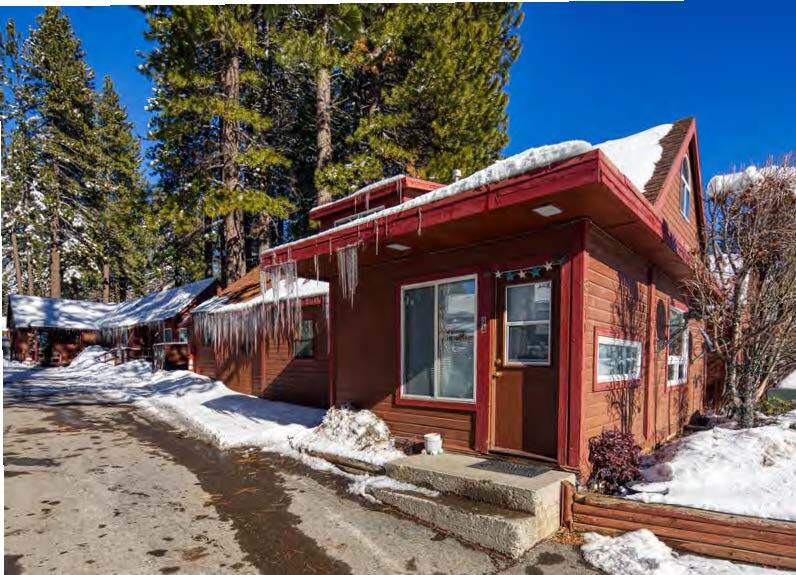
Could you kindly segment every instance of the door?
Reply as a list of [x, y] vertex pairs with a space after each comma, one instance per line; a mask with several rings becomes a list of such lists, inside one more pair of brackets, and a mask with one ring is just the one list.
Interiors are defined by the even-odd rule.
[[492, 423], [492, 450], [522, 455], [532, 455], [555, 459], [557, 454], [557, 379], [556, 375], [558, 330], [557, 313], [557, 281], [553, 279], [537, 280], [498, 278], [496, 288], [496, 316], [497, 322], [492, 379], [493, 406]]

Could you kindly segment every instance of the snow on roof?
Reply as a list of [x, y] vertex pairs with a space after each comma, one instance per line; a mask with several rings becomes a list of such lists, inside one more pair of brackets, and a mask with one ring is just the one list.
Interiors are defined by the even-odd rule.
[[94, 330], [98, 329], [99, 322], [113, 313], [118, 304], [108, 304], [90, 301], [50, 298], [16, 294], [9, 297], [13, 322], [16, 327], [56, 327], [65, 329], [88, 330]]
[[[195, 308], [191, 313], [225, 313], [242, 310], [263, 303], [263, 299], [258, 292], [257, 294], [246, 300], [239, 302], [229, 303], [229, 296], [223, 295], [217, 296], [206, 301]], [[297, 278], [298, 297], [302, 298], [306, 298], [328, 294], [328, 282]], [[265, 299], [265, 303], [273, 303], [275, 299], [273, 289], [269, 288], [266, 292]], [[285, 280], [282, 280], [280, 287], [279, 293], [286, 294], [288, 290]]]
[[10, 295], [10, 303], [15, 327], [46, 327], [82, 330], [98, 330], [129, 326], [165, 320], [176, 315], [186, 307], [213, 282], [213, 277], [204, 280], [154, 293], [132, 300], [111, 304], [82, 300], [59, 299], [24, 295]]
[[165, 320], [178, 314], [193, 301], [196, 297], [213, 283], [213, 277], [159, 292], [152, 293], [137, 299], [120, 303], [112, 316], [99, 323], [102, 328], [122, 327], [155, 322]]
[[364, 195], [373, 190], [383, 187], [407, 177], [405, 174], [399, 174], [369, 184], [353, 192], [334, 201], [323, 204], [315, 207], [310, 210], [310, 215], [314, 211], [321, 208], [325, 209], [329, 207], [358, 196]]
[[[498, 161], [484, 169], [458, 181], [418, 196], [400, 204], [346, 222], [309, 237], [318, 238], [337, 233], [342, 230], [360, 225], [432, 203], [445, 198], [489, 184], [505, 180], [539, 168], [583, 154], [596, 148], [602, 150], [621, 172], [626, 175], [641, 196], [663, 154], [662, 140], [671, 130], [674, 124], [663, 124], [623, 138], [604, 142], [595, 146], [584, 140], [573, 140], [531, 148], [508, 158]], [[267, 250], [266, 254], [298, 244], [309, 239], [305, 237]], [[388, 183], [390, 178], [365, 187], [353, 194], [362, 193]]]
[[[490, 166], [456, 182], [436, 189], [411, 199], [403, 203], [361, 217], [320, 232], [313, 237], [318, 238], [398, 213], [415, 208], [489, 184], [498, 182], [587, 152], [594, 148], [590, 143], [580, 140], [574, 140], [529, 149], [508, 158], [498, 161]], [[282, 249], [307, 240], [309, 238], [302, 238], [291, 242], [279, 245], [263, 253], [267, 253]]]
[[596, 148], [602, 150], [616, 166], [633, 184], [642, 195], [647, 184], [652, 177], [657, 163], [661, 158], [663, 151], [661, 140], [671, 131], [673, 123], [660, 125], [620, 139], [610, 140], [597, 145]]
[[773, 178], [792, 179], [794, 187], [794, 193], [796, 193], [796, 167], [780, 166], [772, 165], [759, 168], [753, 165], [741, 171], [729, 174], [715, 175], [710, 181], [708, 185], [708, 195], [713, 196], [718, 190], [737, 192], [744, 190], [742, 189], [758, 186], [767, 178]]

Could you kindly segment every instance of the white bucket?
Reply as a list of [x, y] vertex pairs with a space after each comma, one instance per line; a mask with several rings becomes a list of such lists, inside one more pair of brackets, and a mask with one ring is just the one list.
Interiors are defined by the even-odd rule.
[[442, 438], [440, 434], [436, 433], [429, 433], [424, 435], [425, 447], [425, 452], [431, 455], [435, 455], [443, 453], [442, 442]]

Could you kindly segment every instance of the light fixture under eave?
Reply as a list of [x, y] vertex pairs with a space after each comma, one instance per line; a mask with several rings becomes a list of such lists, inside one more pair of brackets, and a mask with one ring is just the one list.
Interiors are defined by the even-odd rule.
[[533, 211], [540, 215], [544, 217], [550, 217], [562, 213], [561, 209], [553, 204], [547, 204], [533, 209]]
[[401, 252], [410, 250], [411, 248], [408, 246], [402, 244], [396, 243], [386, 244], [386, 248]]

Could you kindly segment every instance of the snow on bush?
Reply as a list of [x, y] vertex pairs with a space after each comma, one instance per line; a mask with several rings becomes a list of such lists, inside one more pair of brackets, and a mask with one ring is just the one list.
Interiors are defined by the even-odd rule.
[[586, 533], [584, 537], [586, 542], [581, 548], [584, 559], [590, 564], [610, 575], [774, 575], [784, 573], [776, 570], [732, 563], [728, 561], [685, 554], [679, 554], [673, 551], [656, 537], [651, 531], [643, 529], [633, 532], [629, 532], [613, 538], [593, 533]]
[[692, 434], [665, 447], [655, 454], [642, 473], [645, 483], [638, 488], [653, 491], [635, 494], [628, 497], [644, 501], [681, 505], [735, 514], [796, 521], [796, 444], [796, 430], [790, 428], [796, 420], [796, 411], [792, 411], [770, 424], [748, 429], [731, 429], [720, 427]]
[[321, 423], [312, 433], [299, 437], [292, 442], [295, 448], [334, 454], [364, 461], [378, 465], [382, 465], [389, 461], [403, 456], [403, 453], [395, 448], [389, 429], [384, 421], [369, 410], [356, 411], [345, 407], [333, 407], [328, 410]]

